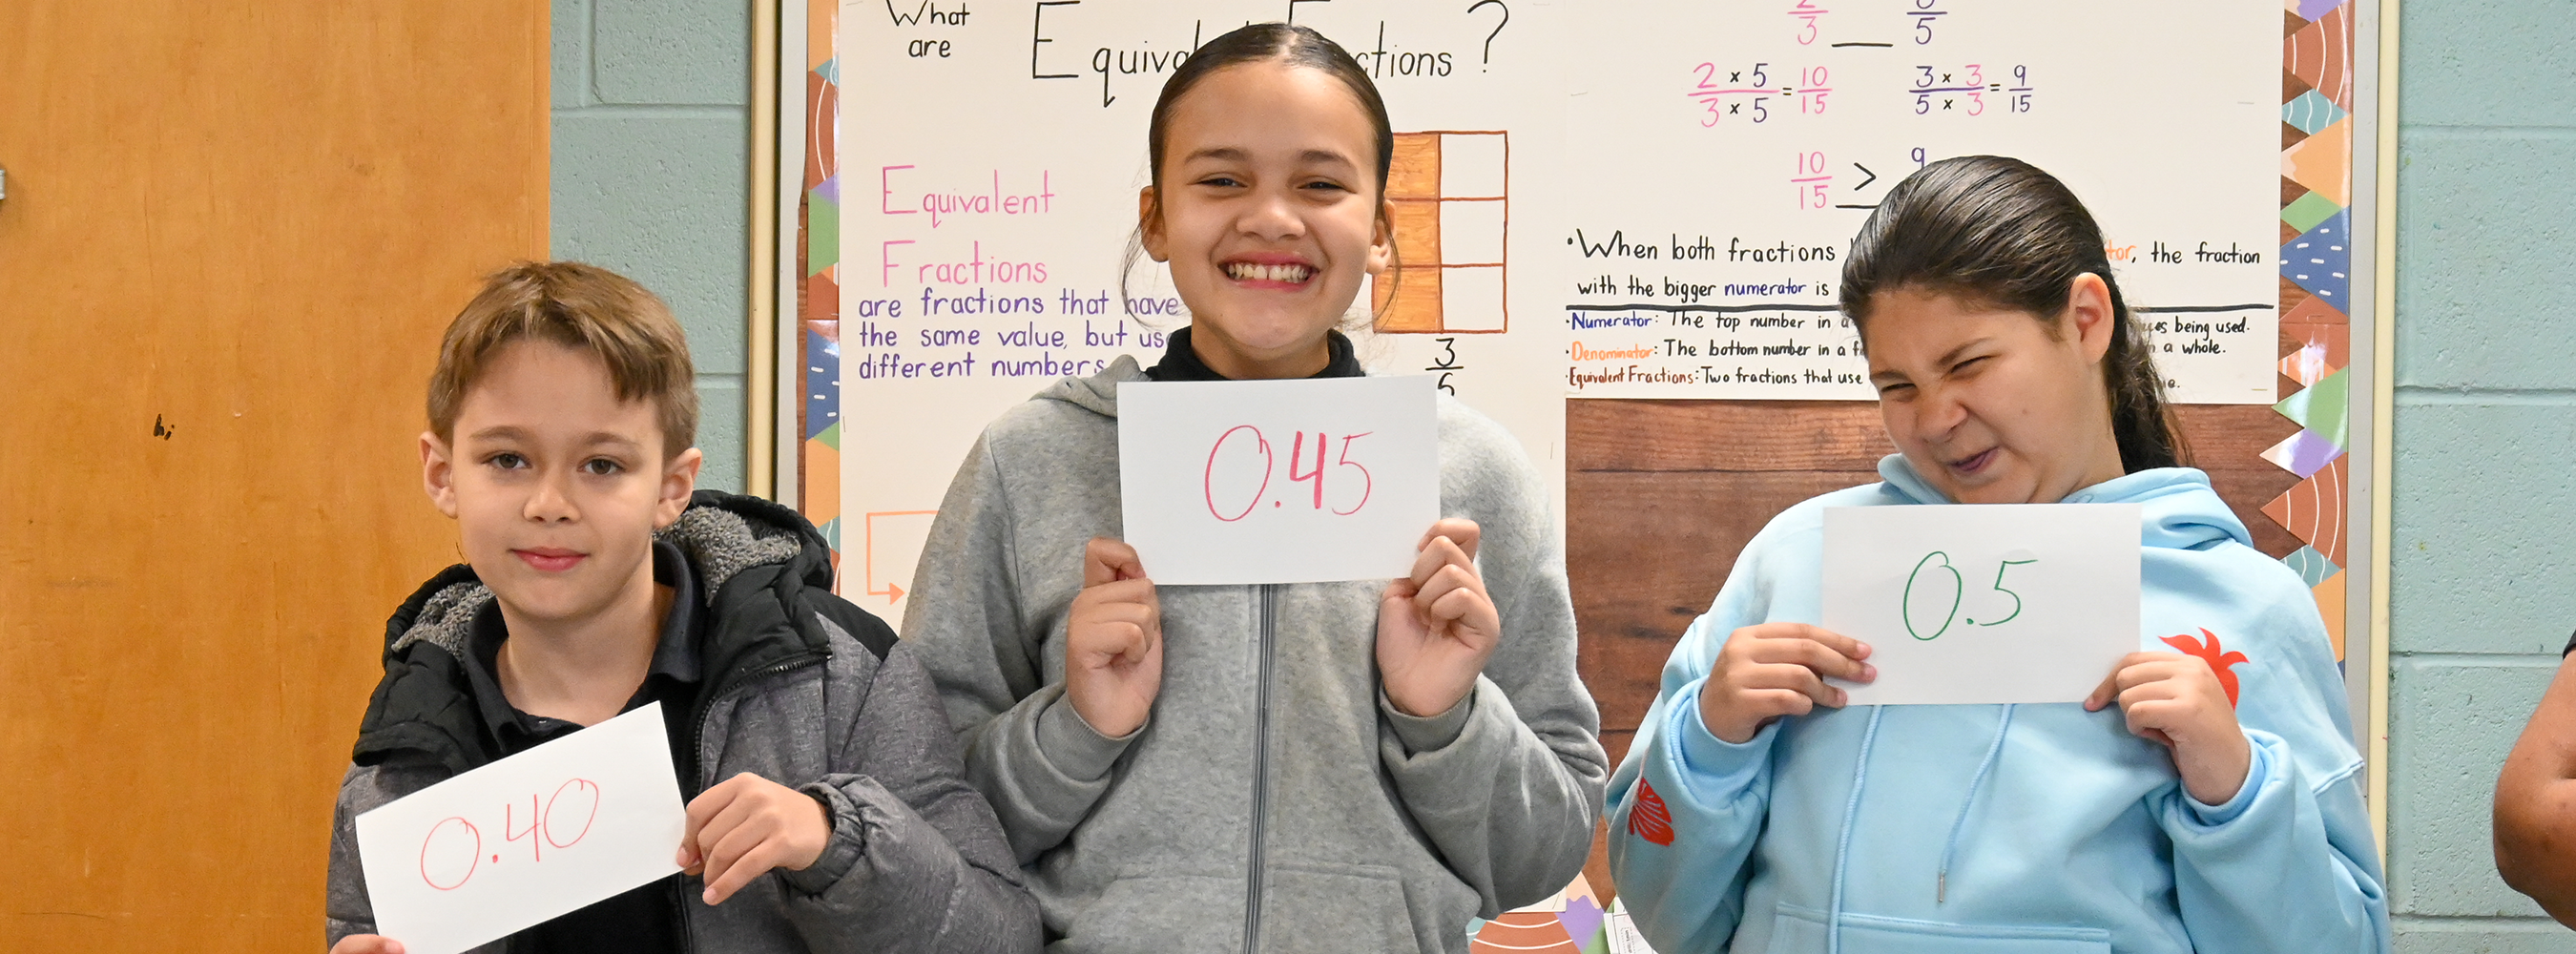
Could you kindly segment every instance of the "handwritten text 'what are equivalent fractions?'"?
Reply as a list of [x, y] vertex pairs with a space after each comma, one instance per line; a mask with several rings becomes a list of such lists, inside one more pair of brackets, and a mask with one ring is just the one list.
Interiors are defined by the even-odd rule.
[[1390, 579], [1408, 575], [1422, 536], [1438, 518], [1440, 488], [1436, 396], [1429, 376], [1392, 376], [1258, 381], [1121, 383], [1118, 394], [1121, 489], [1125, 540], [1136, 549], [1146, 574], [1161, 585], [1254, 584]]
[[406, 954], [455, 954], [681, 870], [675, 860], [685, 821], [660, 703], [651, 704], [433, 785], [355, 818], [363, 871], [379, 933], [404, 943]]

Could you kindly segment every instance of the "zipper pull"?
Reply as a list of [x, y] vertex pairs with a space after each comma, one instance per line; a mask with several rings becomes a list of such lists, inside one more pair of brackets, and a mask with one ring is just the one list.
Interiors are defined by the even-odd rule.
[[1936, 905], [1946, 903], [1946, 869], [1939, 873], [1936, 879]]

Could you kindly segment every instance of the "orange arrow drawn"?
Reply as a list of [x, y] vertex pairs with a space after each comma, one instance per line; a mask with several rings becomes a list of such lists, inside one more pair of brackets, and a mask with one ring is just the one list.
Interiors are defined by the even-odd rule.
[[865, 545], [865, 594], [886, 596], [889, 606], [900, 599], [906, 591], [891, 581], [887, 582], [882, 589], [878, 588], [874, 578], [873, 525], [875, 518], [882, 516], [902, 516], [935, 515], [937, 510], [916, 510], [910, 511], [867, 512], [863, 516]]

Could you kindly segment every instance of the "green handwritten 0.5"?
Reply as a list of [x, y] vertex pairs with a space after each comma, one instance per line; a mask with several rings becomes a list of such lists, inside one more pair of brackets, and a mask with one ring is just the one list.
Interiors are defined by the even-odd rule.
[[[1901, 616], [1909, 634], [1918, 641], [1932, 641], [1945, 634], [1959, 620], [1965, 594], [1964, 579], [1946, 552], [1935, 550], [1919, 560], [1909, 575], [1902, 597]], [[1969, 625], [1989, 627], [2009, 622], [2018, 617], [2025, 608], [2021, 596], [2004, 585], [2004, 578], [2010, 567], [2035, 563], [2036, 559], [2006, 559], [1999, 562], [1991, 589], [2011, 601], [2011, 613], [1982, 623], [1970, 617], [1963, 621]], [[1944, 576], [1949, 589], [1946, 608], [1939, 611], [1937, 625], [1927, 626], [1931, 612], [1918, 613], [1916, 594], [1918, 586], [1923, 587], [1929, 601], [1938, 606]]]

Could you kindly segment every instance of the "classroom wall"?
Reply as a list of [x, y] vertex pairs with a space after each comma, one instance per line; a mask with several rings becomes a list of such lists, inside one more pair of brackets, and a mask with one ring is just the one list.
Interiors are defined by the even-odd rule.
[[744, 487], [750, 20], [749, 0], [552, 0], [552, 255], [592, 262], [629, 275], [664, 297], [688, 332], [701, 398], [699, 445], [707, 456], [699, 486], [738, 492]]
[[2490, 803], [2497, 769], [2559, 663], [2558, 651], [2576, 626], [2576, 587], [2566, 583], [2576, 555], [2570, 504], [2576, 493], [2576, 383], [2569, 375], [2576, 274], [2553, 260], [2576, 196], [2576, 75], [2563, 50], [2575, 35], [2562, 0], [2405, 0], [2402, 13], [2398, 241], [2391, 729], [2391, 897], [2400, 951], [2576, 951], [2576, 937], [2498, 879], [2491, 855]]

